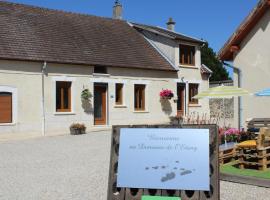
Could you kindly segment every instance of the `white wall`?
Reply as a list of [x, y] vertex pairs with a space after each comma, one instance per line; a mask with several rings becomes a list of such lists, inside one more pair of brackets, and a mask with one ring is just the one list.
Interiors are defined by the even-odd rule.
[[[234, 62], [234, 66], [240, 68], [242, 72], [242, 87], [248, 90], [253, 93], [266, 88], [270, 88], [270, 44], [270, 12], [269, 10], [248, 35], [241, 44], [239, 52], [235, 55]], [[270, 101], [269, 97], [262, 97], [246, 96], [242, 97], [243, 105], [243, 122], [249, 118], [265, 117], [270, 118]], [[237, 85], [238, 77], [235, 73], [234, 80]], [[235, 101], [235, 110], [239, 109], [238, 108], [238, 101]], [[237, 115], [236, 117], [235, 124], [237, 124], [238, 120]]]
[[[201, 57], [200, 46], [197, 44], [180, 41], [178, 41], [165, 37], [161, 35], [154, 34], [144, 30], [143, 35], [149, 39], [151, 44], [155, 47], [158, 48], [162, 55], [163, 55], [174, 64], [177, 69], [179, 69], [178, 76], [175, 82], [184, 83], [186, 84], [186, 103], [188, 100], [188, 87], [189, 83], [199, 83], [199, 92], [207, 90], [209, 87], [209, 77], [202, 75], [200, 71], [201, 65]], [[195, 46], [195, 66], [188, 66], [180, 65], [180, 56], [179, 44], [183, 44]], [[199, 104], [195, 106], [189, 105], [188, 106], [188, 102], [186, 108], [186, 114], [197, 113], [201, 115], [206, 113], [210, 117], [209, 104], [209, 99], [203, 99], [203, 100], [199, 100]]]
[[[167, 102], [165, 106], [160, 102], [159, 93], [162, 89], [171, 89], [176, 93], [176, 86], [175, 79], [177, 79], [177, 72], [171, 72], [148, 70], [113, 68], [108, 68], [108, 76], [102, 77], [93, 75], [93, 67], [89, 66], [71, 65], [48, 63], [44, 80], [45, 104], [45, 129], [47, 135], [63, 133], [69, 133], [69, 126], [74, 122], [84, 123], [90, 131], [94, 127], [93, 106], [93, 97], [91, 103], [85, 107], [82, 103], [81, 98], [81, 91], [87, 87], [93, 95], [94, 85], [95, 82], [103, 82], [108, 83], [108, 125], [125, 124], [144, 124], [169, 123], [169, 116], [176, 115], [176, 104], [171, 100]], [[0, 124], [0, 134], [11, 133], [31, 133], [42, 134], [42, 77], [41, 68], [44, 63], [0, 60], [0, 86], [9, 86], [17, 89], [17, 93], [18, 104], [17, 111], [18, 115], [16, 123], [6, 125]], [[56, 81], [72, 81], [72, 112], [68, 113], [56, 113], [55, 106], [55, 87]], [[146, 112], [134, 112], [134, 84], [146, 84]], [[115, 85], [118, 81], [124, 83], [124, 89], [125, 107], [115, 107]]]

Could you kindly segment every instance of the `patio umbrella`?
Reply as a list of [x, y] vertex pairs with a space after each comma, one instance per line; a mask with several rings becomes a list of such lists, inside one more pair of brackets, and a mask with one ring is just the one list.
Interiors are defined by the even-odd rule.
[[258, 97], [266, 96], [270, 96], [270, 88], [266, 89], [260, 91], [256, 93], [255, 92], [255, 96], [260, 96]]
[[242, 96], [250, 94], [247, 90], [240, 88], [232, 86], [226, 86], [222, 85], [220, 86], [208, 89], [207, 91], [204, 91], [193, 97], [193, 98], [197, 99], [208, 98], [230, 98]]
[[[223, 99], [223, 110], [224, 108], [224, 99], [227, 98], [239, 97], [242, 96], [251, 94], [246, 90], [241, 88], [240, 88], [232, 86], [226, 86], [222, 85], [220, 86], [208, 89], [207, 91], [204, 91], [193, 97], [193, 98], [197, 99], [210, 98], [218, 98]], [[225, 127], [225, 112], [223, 112], [224, 124]], [[227, 146], [226, 138], [226, 134], [225, 137], [225, 146]]]

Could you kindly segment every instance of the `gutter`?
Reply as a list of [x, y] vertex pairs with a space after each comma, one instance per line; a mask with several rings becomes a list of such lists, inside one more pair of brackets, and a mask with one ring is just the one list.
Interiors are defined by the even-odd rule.
[[44, 62], [41, 70], [42, 74], [42, 97], [41, 101], [42, 107], [42, 134], [44, 137], [46, 132], [45, 127], [46, 120], [45, 111], [45, 87], [44, 80], [46, 73], [47, 66], [47, 62], [45, 60]]
[[[238, 97], [238, 114], [239, 112], [238, 119], [238, 126], [239, 130], [242, 130], [244, 128], [243, 123], [243, 106], [242, 97]], [[222, 63], [226, 66], [233, 69], [234, 70], [235, 70], [238, 75], [238, 87], [241, 88], [242, 86], [242, 73], [241, 69], [238, 68], [223, 61]]]

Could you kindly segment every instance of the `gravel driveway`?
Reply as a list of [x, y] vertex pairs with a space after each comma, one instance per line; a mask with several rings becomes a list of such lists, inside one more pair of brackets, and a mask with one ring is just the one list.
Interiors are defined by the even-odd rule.
[[[18, 141], [0, 143], [0, 200], [106, 200], [107, 184], [109, 165], [110, 137], [110, 133], [106, 132], [95, 132], [89, 134], [77, 136], [66, 136], [48, 137]], [[221, 181], [221, 200], [241, 200], [249, 199], [264, 200], [270, 196], [270, 189]]]
[[48, 137], [36, 139], [32, 139], [21, 141], [0, 143], [0, 199], [3, 200], [105, 200], [107, 189], [107, 173], [109, 169], [109, 156], [110, 134], [105, 132], [97, 132], [89, 134], [76, 136], [67, 135], [67, 136]]

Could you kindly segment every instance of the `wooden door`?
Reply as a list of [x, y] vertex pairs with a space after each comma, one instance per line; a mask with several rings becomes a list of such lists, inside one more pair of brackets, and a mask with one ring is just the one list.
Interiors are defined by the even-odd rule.
[[12, 123], [12, 94], [10, 93], [0, 93], [0, 123]]
[[94, 88], [94, 124], [97, 125], [105, 125], [106, 123], [106, 122], [107, 114], [106, 116], [107, 110], [107, 86], [105, 85], [95, 85]]
[[185, 85], [179, 84], [177, 84], [177, 97], [178, 95], [177, 104], [177, 116], [182, 116], [184, 115], [185, 105]]

